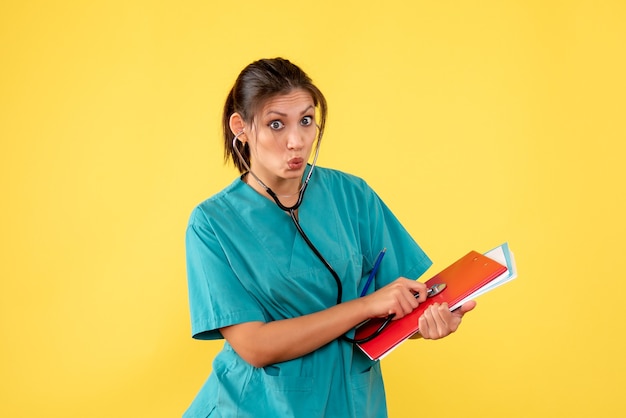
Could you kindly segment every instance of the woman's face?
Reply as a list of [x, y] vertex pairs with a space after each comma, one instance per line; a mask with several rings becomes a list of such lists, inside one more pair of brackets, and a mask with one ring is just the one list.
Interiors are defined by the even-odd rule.
[[269, 99], [255, 116], [252, 126], [246, 126], [246, 134], [250, 151], [250, 168], [259, 178], [276, 186], [294, 180], [300, 181], [307, 164], [316, 136], [315, 106], [311, 95], [307, 91], [299, 89], [283, 95], [279, 95]]

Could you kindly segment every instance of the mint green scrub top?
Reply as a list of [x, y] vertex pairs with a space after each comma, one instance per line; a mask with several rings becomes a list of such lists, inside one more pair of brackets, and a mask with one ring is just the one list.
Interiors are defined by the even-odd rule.
[[[196, 207], [190, 218], [186, 235], [187, 265], [192, 334], [195, 339], [221, 339], [219, 328], [249, 321], [266, 322], [297, 317], [326, 309], [336, 304], [337, 286], [333, 277], [302, 239], [289, 216], [272, 201], [262, 196], [238, 178], [226, 188]], [[254, 367], [244, 361], [227, 342], [214, 360], [211, 374], [183, 417], [236, 417], [359, 418], [387, 416], [386, 400], [379, 362], [371, 361], [355, 345], [337, 338], [306, 356], [260, 368]], [[337, 272], [343, 284], [343, 301], [358, 298], [378, 254], [384, 248], [388, 249], [369, 293], [401, 277], [418, 278], [432, 263], [373, 190], [362, 179], [334, 170], [319, 167], [314, 170], [299, 211], [300, 223], [310, 239]]]

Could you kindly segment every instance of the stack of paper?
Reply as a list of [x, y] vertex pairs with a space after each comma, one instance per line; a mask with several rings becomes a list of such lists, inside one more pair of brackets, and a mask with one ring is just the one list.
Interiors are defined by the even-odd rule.
[[[428, 306], [434, 303], [447, 303], [451, 310], [458, 308], [464, 303], [492, 290], [517, 277], [517, 273], [514, 258], [506, 242], [483, 255], [475, 251], [471, 251], [430, 279], [425, 283], [429, 288], [436, 284], [445, 283], [446, 287], [441, 293], [429, 298], [411, 313], [398, 320], [391, 321], [385, 329], [376, 337], [366, 342], [357, 344], [361, 350], [373, 360], [381, 359], [402, 342], [410, 337], [419, 330], [418, 323], [419, 318]], [[374, 333], [386, 319], [370, 319], [356, 329], [355, 339], [364, 339]]]

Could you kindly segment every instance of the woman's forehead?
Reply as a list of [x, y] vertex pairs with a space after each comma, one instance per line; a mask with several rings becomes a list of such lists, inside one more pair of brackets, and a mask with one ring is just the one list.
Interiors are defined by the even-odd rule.
[[267, 99], [262, 105], [260, 111], [261, 116], [274, 113], [286, 115], [294, 114], [298, 115], [311, 109], [315, 109], [314, 101], [312, 96], [308, 91], [301, 89], [296, 89], [284, 94], [278, 94]]

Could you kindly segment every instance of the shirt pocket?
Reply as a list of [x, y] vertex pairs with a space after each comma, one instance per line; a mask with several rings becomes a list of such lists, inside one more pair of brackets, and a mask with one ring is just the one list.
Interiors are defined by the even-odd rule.
[[321, 417], [322, 406], [326, 403], [316, 395], [314, 388], [314, 381], [313, 377], [303, 376], [289, 376], [272, 374], [272, 370], [259, 369], [257, 374], [258, 380], [249, 387], [254, 392], [249, 392], [247, 396], [250, 396], [258, 402], [259, 398], [259, 393], [264, 393], [267, 411], [272, 411], [272, 416], [279, 417]]
[[376, 364], [365, 372], [357, 374], [351, 376], [351, 388], [353, 397], [355, 416], [366, 418], [387, 418], [386, 405], [386, 401], [383, 383], [379, 365]]
[[198, 418], [219, 417], [224, 415], [231, 416], [235, 412], [236, 404], [232, 399], [231, 393], [236, 392], [237, 388], [229, 387], [230, 391], [225, 388], [223, 382], [227, 382], [239, 379], [231, 379], [232, 376], [228, 377], [236, 366], [236, 357], [230, 357], [233, 352], [227, 349], [219, 353], [213, 363], [213, 370], [208, 379], [202, 387], [200, 391], [196, 396], [188, 410], [184, 413], [183, 418]]

